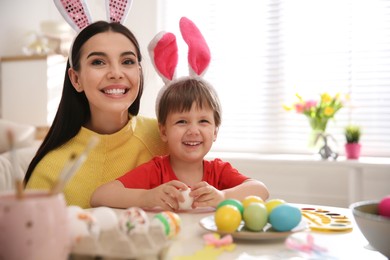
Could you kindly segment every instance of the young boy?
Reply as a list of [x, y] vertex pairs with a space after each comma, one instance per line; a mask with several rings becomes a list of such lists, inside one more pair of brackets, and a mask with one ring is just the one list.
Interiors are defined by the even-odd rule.
[[169, 155], [159, 156], [127, 173], [121, 177], [96, 189], [91, 198], [91, 206], [106, 206], [120, 208], [126, 208], [134, 206], [148, 209], [158, 207], [167, 210], [178, 211], [180, 202], [185, 202], [181, 190], [191, 189], [189, 196], [193, 198], [192, 208], [203, 207], [215, 207], [222, 201], [229, 198], [241, 200], [249, 195], [258, 195], [265, 201], [269, 195], [267, 187], [261, 182], [250, 178], [240, 173], [227, 162], [216, 159], [208, 161], [203, 158], [208, 153], [217, 137], [219, 127], [221, 123], [221, 106], [217, 95], [212, 86], [199, 77], [186, 77], [169, 85], [159, 98], [157, 102], [157, 116], [161, 138], [168, 145]]

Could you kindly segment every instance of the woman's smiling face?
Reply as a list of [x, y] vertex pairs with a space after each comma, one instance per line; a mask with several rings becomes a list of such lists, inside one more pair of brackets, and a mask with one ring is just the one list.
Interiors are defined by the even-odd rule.
[[78, 92], [84, 91], [89, 102], [91, 113], [91, 117], [102, 114], [110, 114], [113, 116], [119, 113], [127, 116], [127, 110], [137, 97], [139, 91], [141, 70], [137, 55], [136, 48], [132, 42], [125, 36], [120, 33], [110, 31], [97, 34], [90, 38], [83, 46], [81, 50], [80, 65], [80, 71], [69, 70], [69, 74], [73, 85]]

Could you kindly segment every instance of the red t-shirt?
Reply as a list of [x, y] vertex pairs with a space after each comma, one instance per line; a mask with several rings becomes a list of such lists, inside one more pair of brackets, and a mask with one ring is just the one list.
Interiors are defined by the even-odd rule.
[[[169, 156], [157, 156], [150, 161], [139, 166], [123, 175], [117, 179], [127, 188], [150, 189], [154, 188], [164, 183], [174, 180], [178, 180], [177, 176], [174, 173], [169, 161]], [[202, 180], [213, 186], [219, 190], [222, 190], [234, 187], [240, 184], [244, 181], [248, 179], [248, 177], [238, 172], [238, 170], [232, 167], [230, 163], [217, 159], [210, 161], [204, 160], [203, 162], [204, 172]]]

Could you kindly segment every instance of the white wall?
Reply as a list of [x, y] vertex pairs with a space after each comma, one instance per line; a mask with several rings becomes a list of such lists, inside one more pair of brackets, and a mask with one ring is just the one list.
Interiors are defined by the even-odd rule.
[[[0, 0], [0, 28], [0, 56], [22, 55], [22, 48], [26, 42], [26, 38], [30, 32], [40, 32], [40, 22], [46, 20], [63, 21], [62, 17], [57, 10], [52, 0]], [[145, 89], [142, 102], [141, 113], [145, 115], [154, 116], [154, 103], [157, 91], [162, 85], [162, 83], [155, 72], [151, 64], [147, 51], [147, 45], [149, 42], [160, 29], [157, 26], [158, 17], [157, 16], [157, 0], [133, 0], [133, 4], [128, 17], [126, 24], [133, 32], [139, 40], [143, 57], [143, 64], [145, 76]], [[87, 0], [87, 1], [93, 21], [102, 20], [106, 20], [105, 7], [105, 0]]]

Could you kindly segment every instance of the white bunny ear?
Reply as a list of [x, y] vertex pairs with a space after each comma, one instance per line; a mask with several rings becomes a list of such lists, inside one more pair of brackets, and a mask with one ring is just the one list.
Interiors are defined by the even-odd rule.
[[90, 24], [92, 20], [91, 19], [87, 5], [84, 0], [54, 0], [54, 2], [57, 8], [68, 24], [77, 32], [78, 32], [82, 29]]
[[164, 82], [166, 84], [173, 80], [175, 76], [176, 68], [178, 61], [178, 49], [175, 35], [171, 33], [161, 32], [156, 35], [148, 45], [148, 49], [151, 60], [157, 72], [160, 76]]
[[124, 23], [131, 8], [132, 4], [132, 0], [106, 0], [106, 6], [107, 18], [108, 18], [110, 22], [117, 22], [123, 24], [125, 24]]
[[180, 28], [183, 38], [187, 44], [189, 49], [188, 52], [188, 62], [190, 66], [189, 68], [190, 70], [189, 72], [191, 76], [199, 75], [197, 76], [203, 76], [207, 69], [211, 60], [211, 56], [209, 48], [203, 36], [200, 31], [194, 23], [186, 17], [182, 17], [180, 20]]

